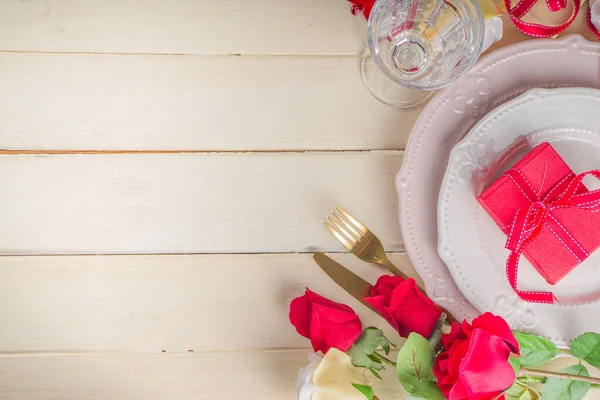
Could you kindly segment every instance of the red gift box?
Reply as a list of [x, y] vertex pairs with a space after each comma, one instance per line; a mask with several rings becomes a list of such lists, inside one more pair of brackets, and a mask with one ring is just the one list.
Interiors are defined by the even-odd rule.
[[507, 276], [515, 275], [513, 287], [520, 297], [529, 301], [522, 293], [516, 289], [516, 271], [521, 251], [545, 280], [551, 284], [557, 283], [600, 246], [600, 212], [596, 212], [600, 207], [600, 191], [589, 192], [582, 182], [583, 177], [589, 173], [600, 178], [600, 172], [592, 171], [576, 176], [564, 161], [549, 143], [543, 143], [535, 148], [496, 181], [477, 198], [479, 202], [508, 237], [507, 246], [512, 252], [507, 263]]

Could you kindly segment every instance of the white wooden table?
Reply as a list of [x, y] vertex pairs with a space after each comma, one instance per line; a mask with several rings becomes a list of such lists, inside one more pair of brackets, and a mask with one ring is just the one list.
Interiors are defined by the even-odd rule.
[[[356, 308], [366, 325], [383, 323], [328, 280], [312, 262], [311, 252], [317, 249], [336, 253], [344, 250], [319, 222], [335, 202], [346, 207], [379, 235], [397, 264], [414, 276], [401, 242], [393, 183], [412, 126], [422, 108], [399, 112], [378, 103], [363, 87], [359, 73], [360, 44], [347, 1], [339, 0], [223, 0], [2, 0], [0, 10], [0, 254], [0, 399], [142, 399], [294, 399], [296, 370], [305, 364], [309, 342], [297, 335], [287, 318], [289, 301], [303, 292], [305, 286]], [[333, 256], [372, 280], [381, 272], [343, 253]], [[398, 388], [392, 381], [378, 391], [383, 400]], [[510, 29], [502, 44], [526, 38]]]

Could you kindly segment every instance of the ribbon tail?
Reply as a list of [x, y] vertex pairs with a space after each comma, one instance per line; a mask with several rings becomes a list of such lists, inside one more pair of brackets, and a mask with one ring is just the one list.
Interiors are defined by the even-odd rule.
[[517, 281], [518, 267], [521, 251], [516, 252], [511, 250], [511, 253], [507, 260], [506, 269], [507, 278], [511, 286], [520, 299], [527, 302], [536, 303], [552, 304], [556, 301], [556, 297], [550, 292], [540, 292], [522, 291], [518, 289]]
[[600, 40], [600, 32], [597, 27], [593, 24], [591, 17], [591, 6], [588, 10], [587, 17], [587, 23], [588, 27], [595, 36]]

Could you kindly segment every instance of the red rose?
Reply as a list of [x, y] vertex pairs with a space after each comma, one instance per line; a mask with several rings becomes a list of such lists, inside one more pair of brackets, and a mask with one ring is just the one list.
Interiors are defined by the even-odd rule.
[[516, 378], [515, 371], [507, 361], [511, 353], [519, 354], [519, 345], [505, 320], [490, 313], [486, 313], [474, 319], [472, 325], [465, 321], [460, 325], [453, 322], [450, 333], [442, 335], [442, 343], [445, 351], [437, 357], [434, 367], [434, 373], [438, 380], [438, 385], [443, 394], [450, 400], [480, 400], [503, 399], [502, 393], [511, 386]]
[[379, 278], [374, 287], [370, 297], [365, 298], [396, 330], [403, 337], [408, 337], [411, 332], [415, 332], [427, 338], [433, 331], [441, 315], [441, 311], [428, 297], [424, 295], [416, 285], [414, 279], [405, 280], [396, 276], [390, 276], [384, 275]]
[[366, 19], [368, 19], [372, 8], [375, 2], [375, 0], [349, 0], [352, 4], [352, 6], [351, 11], [353, 15], [355, 15], [359, 12], [363, 13]]
[[342, 351], [346, 352], [362, 333], [362, 323], [352, 308], [332, 301], [311, 291], [307, 288], [304, 295], [291, 301], [289, 318], [299, 334], [310, 339], [315, 352], [320, 351], [326, 353], [332, 346]]

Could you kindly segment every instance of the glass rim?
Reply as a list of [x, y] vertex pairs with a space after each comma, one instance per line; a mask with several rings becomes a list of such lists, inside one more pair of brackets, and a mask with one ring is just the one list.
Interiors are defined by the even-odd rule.
[[[478, 42], [476, 55], [469, 60], [468, 65], [464, 68], [451, 79], [444, 80], [441, 84], [425, 88], [418, 85], [414, 85], [407, 81], [399, 80], [392, 74], [379, 57], [374, 56], [377, 52], [374, 46], [373, 41], [369, 39], [373, 30], [374, 16], [386, 11], [384, 8], [385, 1], [377, 0], [372, 9], [367, 24], [367, 43], [371, 57], [383, 73], [390, 79], [398, 84], [410, 89], [417, 90], [433, 91], [445, 88], [455, 82], [462, 77], [475, 66], [482, 52], [485, 37], [484, 20], [483, 12], [480, 6], [476, 0], [465, 0], [470, 2], [474, 8], [477, 21], [482, 28], [478, 33], [477, 42]], [[398, 0], [387, 7], [391, 8], [393, 5], [403, 1], [412, 1], [410, 0]], [[442, 1], [447, 2], [446, 0], [429, 0], [432, 1]]]

